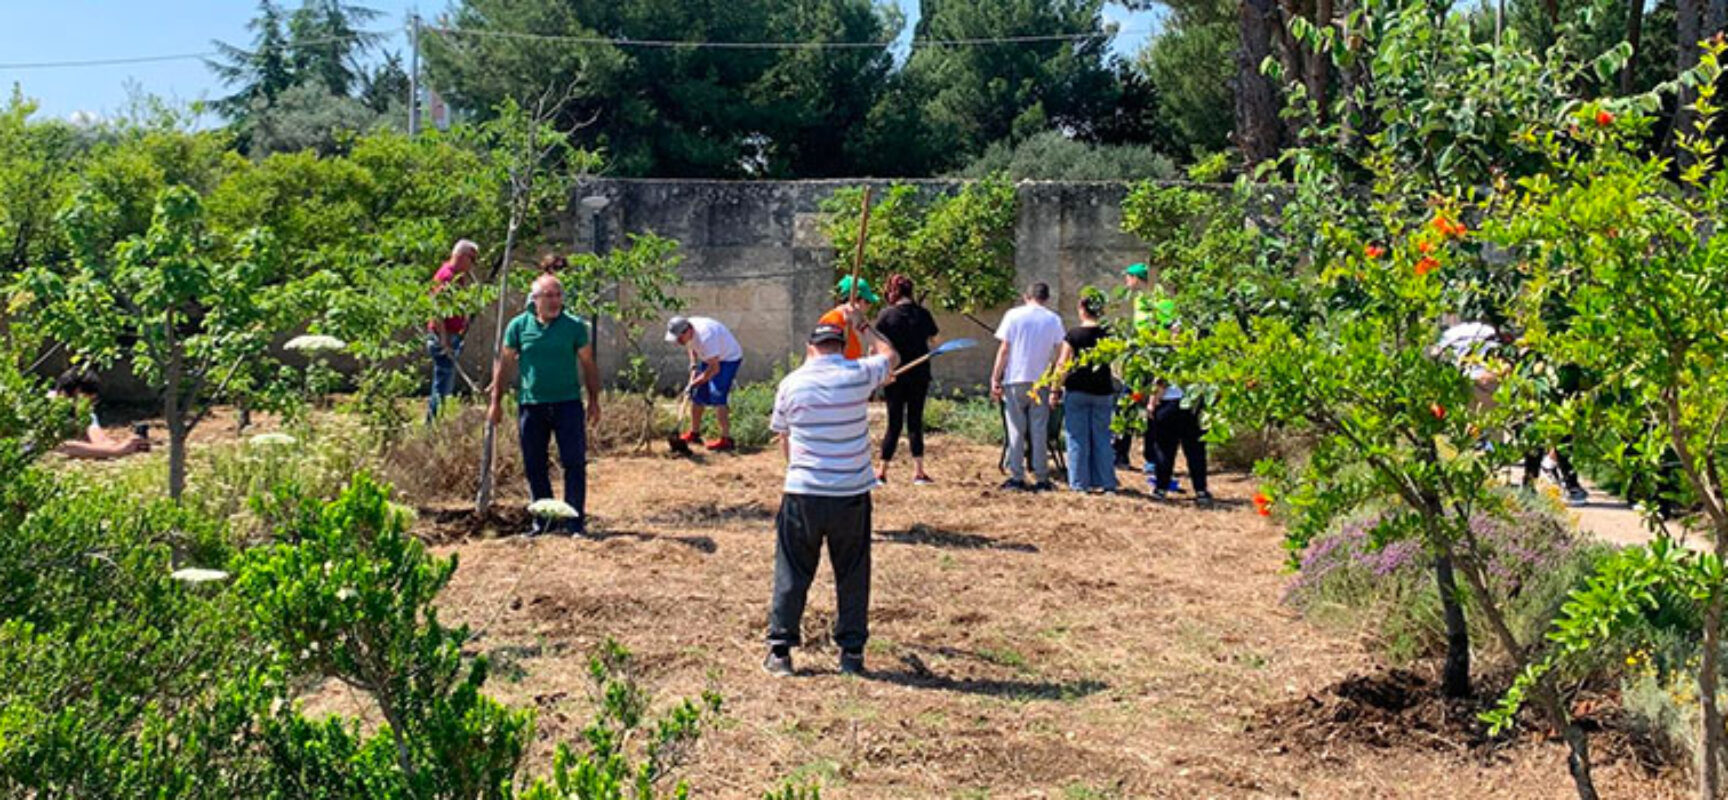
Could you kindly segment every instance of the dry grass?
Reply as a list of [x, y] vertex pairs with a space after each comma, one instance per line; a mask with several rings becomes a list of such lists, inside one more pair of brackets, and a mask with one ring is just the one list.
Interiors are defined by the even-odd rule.
[[[1255, 727], [1271, 708], [1317, 693], [1353, 674], [1381, 670], [1358, 641], [1310, 627], [1277, 603], [1285, 580], [1278, 531], [1247, 506], [1253, 485], [1237, 475], [1215, 480], [1219, 508], [1156, 504], [1135, 492], [1117, 498], [998, 494], [995, 450], [936, 436], [929, 455], [938, 486], [891, 485], [877, 494], [869, 678], [839, 677], [826, 629], [833, 617], [832, 581], [825, 568], [813, 589], [796, 679], [775, 680], [760, 670], [781, 470], [778, 455], [597, 458], [590, 466], [591, 539], [476, 539], [439, 547], [462, 561], [442, 604], [448, 618], [483, 631], [471, 648], [491, 654], [499, 666], [489, 690], [508, 702], [536, 706], [540, 714], [533, 769], [543, 769], [556, 743], [573, 739], [589, 712], [584, 661], [600, 638], [614, 636], [639, 655], [649, 682], [664, 700], [714, 687], [726, 697], [726, 718], [702, 743], [686, 772], [698, 796], [754, 797], [786, 775], [819, 779], [827, 798], [944, 797], [1565, 797], [1571, 792], [1559, 743], [1520, 740], [1485, 755], [1449, 746], [1379, 747], [1344, 738], [1316, 749], [1279, 747]], [[1606, 747], [1596, 771], [1605, 797], [1678, 797], [1681, 790]], [[500, 483], [506, 505], [523, 496], [520, 478]]]

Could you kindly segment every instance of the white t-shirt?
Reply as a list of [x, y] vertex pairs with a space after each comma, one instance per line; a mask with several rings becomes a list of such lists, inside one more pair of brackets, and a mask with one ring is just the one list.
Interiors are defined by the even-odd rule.
[[1008, 358], [1002, 379], [1004, 384], [1036, 382], [1054, 361], [1065, 334], [1060, 316], [1044, 307], [1028, 303], [1012, 309], [1005, 314], [995, 334], [996, 338], [1009, 344]]
[[694, 333], [690, 344], [696, 352], [698, 360], [703, 361], [714, 358], [722, 362], [737, 361], [743, 359], [743, 352], [738, 342], [726, 326], [715, 320], [703, 317], [688, 317]]
[[1467, 322], [1451, 326], [1443, 332], [1438, 345], [1465, 374], [1473, 380], [1479, 380], [1488, 375], [1489, 371], [1486, 360], [1498, 347], [1498, 332], [1493, 326], [1479, 322]]

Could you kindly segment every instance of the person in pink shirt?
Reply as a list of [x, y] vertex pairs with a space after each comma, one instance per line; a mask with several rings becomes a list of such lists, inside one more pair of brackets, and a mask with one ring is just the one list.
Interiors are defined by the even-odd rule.
[[[458, 314], [453, 316], [434, 318], [428, 322], [427, 348], [433, 364], [432, 381], [428, 404], [427, 421], [431, 422], [436, 417], [442, 399], [453, 392], [458, 358], [468, 322], [467, 315]], [[435, 273], [431, 293], [434, 298], [447, 289], [465, 286], [471, 281], [471, 272], [477, 257], [478, 245], [464, 238], [454, 245], [450, 257]]]

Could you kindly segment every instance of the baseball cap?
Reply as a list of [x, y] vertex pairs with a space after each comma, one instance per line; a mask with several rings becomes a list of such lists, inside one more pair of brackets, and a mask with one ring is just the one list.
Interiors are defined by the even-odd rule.
[[846, 339], [846, 334], [844, 329], [838, 326], [823, 324], [815, 327], [809, 336], [808, 342], [812, 344], [833, 343], [843, 343]]
[[[872, 303], [880, 302], [880, 298], [873, 290], [866, 279], [859, 277], [857, 281], [857, 295]], [[842, 297], [847, 297], [851, 295], [853, 277], [847, 276], [839, 281], [836, 287], [836, 294]]]
[[687, 318], [680, 316], [675, 316], [670, 319], [667, 324], [666, 342], [676, 342], [680, 336], [692, 329], [692, 324]]
[[1149, 270], [1145, 263], [1135, 263], [1128, 266], [1124, 271], [1124, 275], [1134, 277], [1143, 280], [1149, 280]]

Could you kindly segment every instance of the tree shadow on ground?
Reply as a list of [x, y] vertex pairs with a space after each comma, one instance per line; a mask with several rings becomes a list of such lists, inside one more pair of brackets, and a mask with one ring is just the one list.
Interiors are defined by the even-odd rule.
[[717, 527], [737, 523], [760, 523], [774, 520], [777, 511], [758, 502], [752, 501], [740, 504], [724, 505], [705, 503], [679, 505], [645, 518], [649, 524], [682, 527]]
[[642, 542], [667, 541], [687, 546], [704, 554], [712, 554], [718, 551], [717, 543], [711, 537], [699, 535], [694, 536], [657, 534], [637, 531], [613, 530], [600, 528], [589, 530], [579, 538], [591, 541], [602, 541], [621, 538]]
[[1250, 506], [1250, 502], [1244, 499], [1215, 497], [1205, 504], [1196, 502], [1188, 491], [1173, 494], [1162, 500], [1154, 498], [1150, 492], [1136, 488], [1119, 490], [1118, 496], [1124, 498], [1159, 507], [1177, 506], [1205, 512], [1234, 512]]
[[931, 671], [915, 660], [901, 659], [910, 668], [890, 670], [867, 670], [865, 678], [915, 689], [936, 690], [988, 696], [1020, 701], [1041, 700], [1070, 701], [1086, 697], [1108, 689], [1108, 684], [1095, 679], [1085, 678], [1068, 681], [974, 678], [957, 678]]
[[1006, 541], [986, 536], [939, 529], [920, 524], [915, 524], [906, 529], [877, 531], [874, 538], [878, 540], [896, 544], [919, 545], [958, 549], [984, 549], [1031, 553], [1039, 552], [1037, 547], [1029, 543]]

